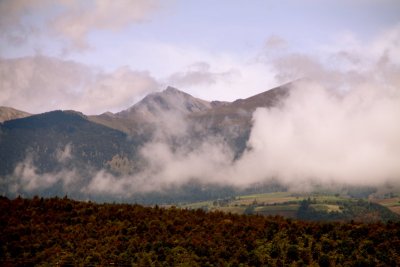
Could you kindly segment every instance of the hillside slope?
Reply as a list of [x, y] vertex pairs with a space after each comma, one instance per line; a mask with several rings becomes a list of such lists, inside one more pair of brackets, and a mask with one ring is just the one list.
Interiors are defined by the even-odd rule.
[[112, 159], [115, 155], [130, 155], [134, 153], [136, 145], [135, 141], [129, 141], [125, 133], [97, 124], [87, 120], [86, 116], [80, 113], [72, 111], [53, 111], [20, 119], [18, 119], [4, 122], [0, 127], [1, 134], [0, 145], [0, 175], [12, 174], [18, 163], [25, 161], [29, 157], [34, 165], [38, 173], [55, 172], [67, 167], [82, 169], [94, 168], [98, 169], [106, 167], [106, 163]]
[[5, 121], [10, 120], [27, 117], [31, 115], [33, 115], [32, 114], [19, 110], [9, 107], [0, 106], [0, 123], [4, 122]]

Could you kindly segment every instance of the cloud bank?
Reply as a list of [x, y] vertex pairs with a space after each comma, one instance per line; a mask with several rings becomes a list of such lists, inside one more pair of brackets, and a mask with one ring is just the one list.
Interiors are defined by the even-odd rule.
[[130, 106], [146, 94], [158, 89], [158, 83], [148, 72], [134, 71], [127, 67], [122, 67], [112, 72], [105, 72], [99, 69], [72, 61], [68, 61], [42, 56], [36, 56], [17, 59], [0, 59], [0, 105], [9, 106], [32, 113], [37, 113], [60, 109], [71, 109], [78, 110], [87, 114], [98, 114], [107, 111], [119, 111]]
[[298, 84], [281, 107], [269, 109], [258, 109], [253, 116], [254, 124], [248, 144], [251, 148], [237, 164], [235, 170], [241, 172], [241, 176], [247, 181], [256, 181], [267, 176], [276, 177], [285, 184], [294, 188], [314, 180], [323, 184], [335, 183], [341, 184], [379, 186], [388, 183], [400, 184], [400, 125], [396, 122], [400, 121], [400, 91], [367, 85], [358, 87], [343, 95], [334, 94], [317, 83], [304, 82]]
[[[81, 178], [78, 172], [73, 168], [65, 168], [62, 170], [57, 172], [43, 173], [39, 172], [33, 161], [32, 155], [28, 155], [25, 159], [16, 166], [13, 174], [7, 177], [1, 179], [0, 184], [1, 188], [7, 188], [7, 191], [12, 194], [17, 195], [27, 193], [41, 193], [45, 190], [57, 185], [58, 184], [67, 192], [70, 190], [78, 190], [77, 187], [78, 182]], [[65, 159], [61, 159], [60, 163], [64, 163], [67, 160]]]

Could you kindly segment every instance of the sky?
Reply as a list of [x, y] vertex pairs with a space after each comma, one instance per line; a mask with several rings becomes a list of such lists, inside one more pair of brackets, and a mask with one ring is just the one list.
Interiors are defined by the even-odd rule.
[[332, 71], [337, 76], [360, 70], [365, 71], [385, 58], [390, 62], [395, 77], [400, 58], [400, 5], [398, 0], [281, 1], [203, 0], [118, 0], [82, 0], [0, 0], [0, 105], [12, 107], [33, 113], [38, 113], [56, 109], [73, 109], [89, 114], [98, 114], [108, 111], [115, 112], [128, 108], [149, 93], [162, 90], [171, 85], [202, 99], [232, 101], [239, 98], [245, 98], [299, 78], [322, 75], [320, 69]]

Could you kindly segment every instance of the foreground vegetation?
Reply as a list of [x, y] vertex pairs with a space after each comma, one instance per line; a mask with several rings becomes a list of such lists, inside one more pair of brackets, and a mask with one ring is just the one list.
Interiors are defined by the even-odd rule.
[[307, 266], [394, 266], [400, 262], [400, 223], [391, 222], [385, 223], [324, 223], [299, 221], [280, 217], [268, 217], [257, 215], [237, 215], [218, 211], [206, 212], [200, 209], [194, 210], [171, 208], [148, 207], [124, 204], [99, 204], [57, 198], [45, 199], [36, 197], [32, 199], [17, 198], [12, 200], [2, 197], [0, 201], [0, 266], [7, 266], [243, 266]]

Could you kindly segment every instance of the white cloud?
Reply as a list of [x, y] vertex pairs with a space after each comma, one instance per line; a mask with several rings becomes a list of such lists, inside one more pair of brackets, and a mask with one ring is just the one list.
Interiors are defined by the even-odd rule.
[[56, 159], [61, 163], [65, 163], [72, 158], [72, 152], [71, 154], [72, 149], [72, 145], [73, 144], [69, 143], [63, 148], [60, 148], [56, 150]]
[[258, 109], [254, 114], [254, 124], [248, 144], [251, 148], [237, 164], [235, 170], [242, 175], [250, 180], [256, 181], [270, 177], [277, 177], [288, 186], [294, 188], [305, 182], [317, 181], [322, 184], [333, 183], [359, 185], [381, 185], [387, 182], [399, 184], [400, 172], [400, 128], [395, 121], [400, 121], [400, 90], [394, 91], [383, 87], [361, 86], [342, 96], [335, 95], [318, 83], [302, 82], [293, 91], [282, 107], [269, 109]]
[[93, 177], [91, 178], [90, 183], [81, 189], [82, 193], [90, 194], [107, 195], [117, 195], [120, 197], [126, 196], [128, 192], [132, 188], [132, 183], [126, 184], [126, 180], [123, 178], [117, 178], [111, 174], [103, 170], [99, 171], [99, 172], [95, 173]]
[[59, 1], [39, 0], [6, 0], [0, 2], [0, 35], [6, 36], [8, 40], [21, 41], [30, 37], [29, 35], [39, 33], [46, 35], [59, 37], [68, 43], [63, 47], [67, 50], [83, 50], [89, 48], [88, 37], [91, 32], [98, 30], [117, 31], [125, 28], [132, 24], [142, 22], [149, 18], [152, 13], [159, 8], [160, 4], [159, 0], [124, 0], [114, 1], [110, 0], [94, 1], [66, 0]]
[[110, 30], [115, 31], [124, 28], [133, 23], [141, 22], [147, 19], [150, 13], [151, 13], [160, 6], [157, 0], [122, 0], [116, 1], [108, 0], [85, 2], [76, 0], [74, 1], [64, 1], [65, 12], [55, 19], [53, 29], [64, 38], [71, 41], [73, 48], [84, 49], [88, 47], [87, 38], [90, 32], [94, 30]]
[[287, 47], [288, 44], [286, 40], [278, 35], [272, 35], [268, 37], [265, 43], [265, 48], [268, 49], [272, 50], [277, 49], [282, 49], [286, 47]]
[[96, 114], [108, 111], [119, 111], [132, 105], [145, 94], [158, 89], [158, 83], [146, 72], [133, 71], [126, 66], [109, 73], [72, 61], [67, 61], [41, 56], [16, 59], [0, 59], [0, 87], [2, 91], [0, 98], [0, 105], [8, 106], [34, 113], [58, 109], [74, 109], [89, 114]]
[[43, 190], [50, 188], [56, 184], [60, 182], [65, 189], [69, 187], [74, 183], [76, 184], [79, 177], [78, 173], [74, 169], [70, 170], [65, 169], [59, 172], [49, 173], [39, 173], [36, 167], [33, 163], [33, 157], [27, 156], [24, 161], [18, 163], [15, 168], [14, 172], [10, 177], [6, 178], [7, 185], [9, 192], [15, 194], [20, 194], [26, 192], [31, 192]]
[[189, 182], [194, 181], [204, 184], [233, 184], [221, 173], [226, 170], [233, 160], [233, 154], [229, 147], [221, 140], [211, 138], [200, 143], [194, 148], [187, 146], [182, 146], [177, 148], [173, 148], [168, 144], [164, 142], [158, 141], [147, 143], [141, 150], [140, 154], [143, 166], [145, 166], [142, 171], [133, 175], [124, 175], [117, 177], [106, 171], [102, 170], [94, 174], [89, 184], [82, 189], [83, 193], [102, 195], [115, 195], [129, 197], [138, 193], [156, 192], [179, 187]]
[[189, 66], [186, 71], [180, 72], [175, 73], [170, 76], [167, 82], [175, 86], [184, 88], [188, 86], [197, 85], [203, 85], [208, 86], [216, 83], [218, 79], [224, 79], [225, 77], [229, 79], [236, 74], [234, 70], [229, 70], [225, 72], [211, 72], [209, 63], [203, 62], [198, 62]]
[[255, 61], [250, 58], [237, 58], [235, 55], [226, 54], [218, 56], [214, 56], [210, 55], [203, 57], [207, 61], [202, 61], [183, 67], [184, 71], [178, 71], [170, 75], [164, 82], [182, 89], [192, 94], [197, 97], [211, 101], [214, 100], [229, 101], [233, 101], [239, 98], [246, 98], [271, 88], [278, 85], [273, 69], [269, 65]]

